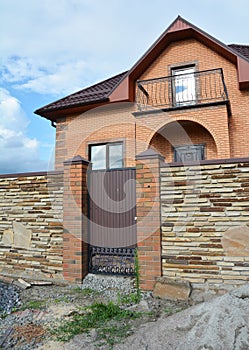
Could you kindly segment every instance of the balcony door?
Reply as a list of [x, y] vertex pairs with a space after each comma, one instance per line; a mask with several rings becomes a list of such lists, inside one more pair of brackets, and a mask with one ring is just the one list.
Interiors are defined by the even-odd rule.
[[196, 101], [196, 85], [194, 71], [195, 73], [195, 68], [196, 67], [193, 66], [189, 67], [173, 69], [172, 70], [172, 77], [173, 75], [172, 82], [173, 102], [174, 106], [182, 106], [190, 104], [194, 104]]

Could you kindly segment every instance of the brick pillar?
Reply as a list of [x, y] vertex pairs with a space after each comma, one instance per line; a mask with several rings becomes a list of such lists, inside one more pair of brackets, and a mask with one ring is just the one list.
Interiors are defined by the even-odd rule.
[[150, 149], [136, 156], [136, 175], [137, 209], [137, 223], [138, 257], [140, 269], [140, 284], [142, 289], [149, 290], [153, 290], [154, 285], [157, 277], [161, 276], [162, 272], [161, 263], [161, 246], [160, 193], [160, 164], [164, 159], [161, 155]]
[[64, 189], [63, 212], [63, 225], [64, 229], [63, 236], [63, 275], [66, 280], [75, 283], [81, 283], [83, 279], [88, 272], [88, 248], [87, 244], [88, 240], [87, 221], [87, 171], [89, 163], [90, 162], [79, 156], [74, 157], [74, 158], [64, 162]]

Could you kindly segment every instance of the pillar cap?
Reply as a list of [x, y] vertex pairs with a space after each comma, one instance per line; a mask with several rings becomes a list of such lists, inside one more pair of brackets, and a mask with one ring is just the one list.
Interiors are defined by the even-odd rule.
[[166, 159], [159, 153], [154, 151], [154, 150], [150, 148], [145, 151], [144, 151], [136, 156], [136, 160], [154, 159], [160, 159], [158, 160], [163, 161]]
[[79, 164], [83, 164], [88, 165], [90, 162], [84, 158], [79, 155], [75, 156], [72, 158], [65, 161], [64, 160], [64, 165]]

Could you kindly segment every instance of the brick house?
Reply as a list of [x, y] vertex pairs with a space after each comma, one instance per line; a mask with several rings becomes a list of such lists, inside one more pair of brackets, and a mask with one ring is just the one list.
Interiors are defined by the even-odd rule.
[[[137, 189], [137, 231], [139, 256], [141, 263], [141, 279], [143, 288], [153, 289], [156, 277], [163, 275], [179, 277], [167, 259], [168, 253], [164, 253], [163, 263], [161, 258], [162, 252], [160, 201], [158, 190], [160, 182], [160, 163], [164, 159], [167, 164], [178, 166], [182, 163], [195, 162], [210, 164], [236, 163], [237, 159], [246, 158], [249, 154], [249, 103], [249, 45], [226, 45], [216, 39], [179, 16], [175, 20], [130, 70], [68, 96], [39, 109], [35, 113], [51, 121], [56, 130], [55, 167], [57, 171], [72, 166], [76, 178], [83, 181], [88, 163], [91, 162], [93, 171], [132, 168], [137, 165], [136, 179], [141, 182], [143, 188]], [[72, 257], [70, 253], [64, 260], [65, 266], [65, 278], [73, 280], [84, 277], [87, 271], [80, 268], [81, 260], [71, 264]], [[86, 191], [81, 182], [79, 194], [73, 190], [82, 212], [86, 198]], [[77, 186], [76, 182], [72, 183], [72, 168], [66, 179], [71, 187]], [[165, 227], [169, 227], [173, 236], [173, 223], [166, 220]], [[77, 239], [67, 250], [77, 249]], [[149, 213], [147, 209], [152, 207], [151, 202], [158, 204]], [[192, 232], [200, 232], [200, 227], [193, 226]], [[152, 234], [148, 237], [145, 227], [149, 227]], [[78, 256], [87, 249], [80, 247]], [[164, 266], [168, 267], [169, 274], [163, 272]], [[80, 222], [78, 229], [83, 229], [84, 223]], [[140, 221], [147, 215], [146, 223]], [[192, 275], [186, 279], [193, 281]], [[67, 219], [73, 213], [67, 213]], [[76, 264], [80, 271], [79, 276], [77, 271]], [[65, 200], [70, 202], [66, 194]]]
[[[56, 123], [56, 169], [60, 169], [64, 161], [78, 154], [89, 160], [91, 145], [112, 142], [123, 143], [123, 166], [133, 166], [136, 154], [150, 147], [161, 153], [170, 163], [179, 155], [207, 159], [234, 158], [248, 156], [249, 144], [247, 126], [249, 75], [249, 47], [241, 45], [225, 45], [185, 20], [179, 16], [135, 65], [130, 70], [66, 97], [37, 110], [36, 113]], [[175, 129], [174, 120], [185, 130], [190, 140], [182, 140]], [[191, 146], [187, 156], [184, 148], [189, 142]], [[158, 113], [159, 110], [167, 113], [167, 120], [164, 113]]]

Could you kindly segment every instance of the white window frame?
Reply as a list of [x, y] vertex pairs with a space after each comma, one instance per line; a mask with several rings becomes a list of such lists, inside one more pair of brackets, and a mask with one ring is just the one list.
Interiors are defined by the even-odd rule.
[[197, 95], [196, 83], [195, 72], [195, 64], [190, 66], [184, 66], [171, 68], [172, 81], [172, 85], [173, 105], [181, 107], [179, 106], [191, 105], [196, 103]]

